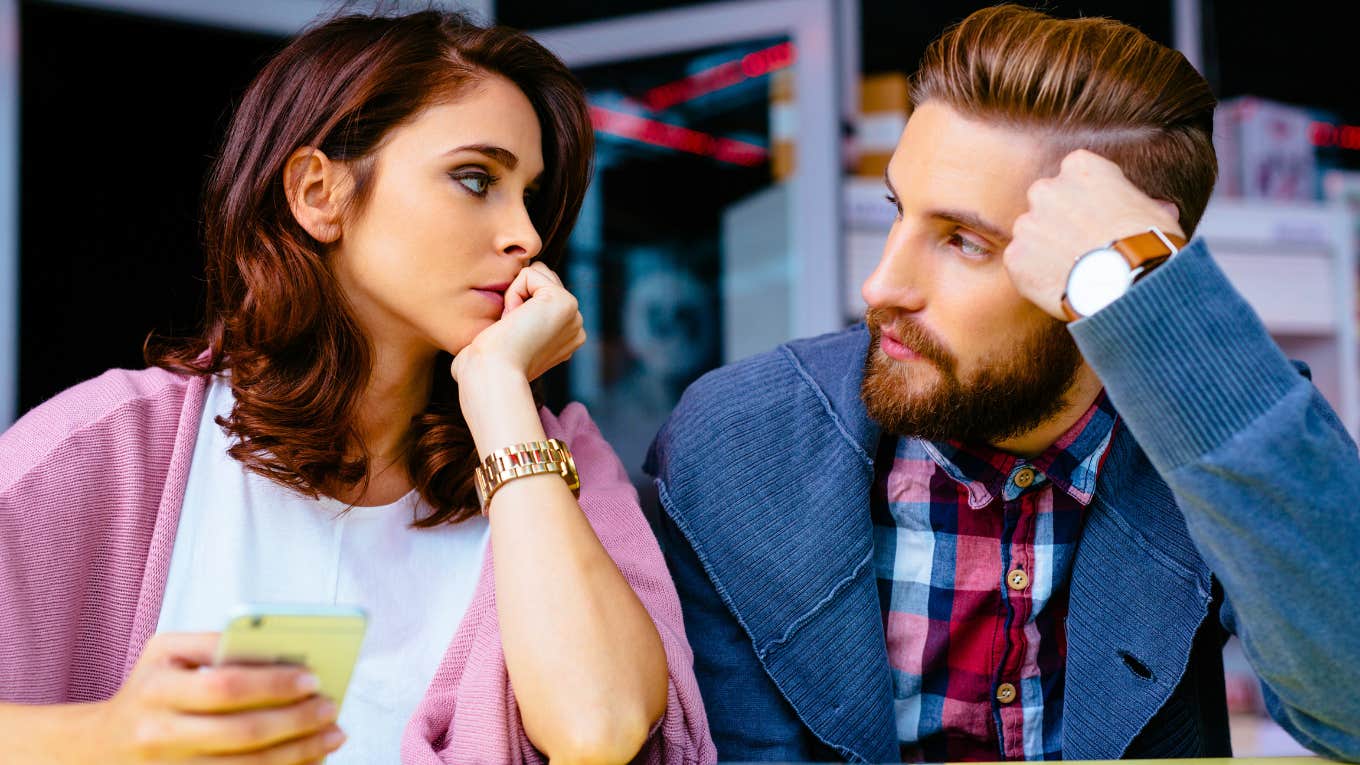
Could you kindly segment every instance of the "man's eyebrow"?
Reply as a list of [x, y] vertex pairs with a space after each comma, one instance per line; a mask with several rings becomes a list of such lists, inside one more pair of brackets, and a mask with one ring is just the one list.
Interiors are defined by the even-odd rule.
[[484, 144], [473, 144], [459, 147], [446, 152], [446, 155], [452, 155], [467, 151], [479, 153], [513, 171], [518, 165], [520, 159], [512, 152], [499, 146]]
[[1009, 233], [999, 226], [986, 220], [975, 213], [960, 210], [936, 209], [928, 212], [927, 217], [943, 220], [972, 229], [985, 236], [997, 242], [1008, 242], [1011, 238]]
[[[929, 212], [927, 216], [947, 221], [973, 229], [979, 233], [998, 242], [1006, 242], [1010, 241], [1010, 235], [999, 226], [989, 222], [977, 214], [961, 210], [937, 209]], [[899, 198], [889, 176], [886, 167], [883, 174], [884, 184], [894, 199]]]

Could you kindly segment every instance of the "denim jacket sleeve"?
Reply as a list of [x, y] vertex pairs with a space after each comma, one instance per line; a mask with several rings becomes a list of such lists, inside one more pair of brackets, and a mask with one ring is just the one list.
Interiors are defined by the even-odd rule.
[[1314, 386], [1285, 359], [1254, 312], [1217, 267], [1202, 240], [1197, 240], [1107, 308], [1069, 328], [1133, 435], [1176, 496], [1194, 542], [1227, 594], [1222, 623], [1240, 637], [1276, 720], [1309, 749], [1334, 758], [1360, 761], [1360, 698], [1353, 685], [1360, 662], [1360, 604], [1355, 601], [1355, 550], [1360, 549], [1360, 455], [1338, 418]]
[[666, 512], [666, 497], [662, 495], [662, 511], [655, 530], [682, 602], [686, 633], [691, 637], [695, 660], [694, 669], [707, 710], [711, 733], [720, 758], [735, 761], [813, 761], [816, 744], [760, 663], [751, 640], [722, 600], [692, 547]]

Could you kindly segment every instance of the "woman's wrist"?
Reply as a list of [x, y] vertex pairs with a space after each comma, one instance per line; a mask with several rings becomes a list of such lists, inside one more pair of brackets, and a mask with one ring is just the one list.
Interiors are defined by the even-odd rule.
[[490, 452], [516, 444], [546, 438], [527, 377], [524, 372], [493, 358], [480, 358], [468, 362], [459, 370], [459, 396], [461, 409], [477, 447], [479, 458], [484, 459]]
[[87, 750], [86, 744], [103, 741], [105, 732], [98, 723], [101, 703], [73, 703], [42, 705], [18, 705], [0, 704], [0, 738], [9, 742], [7, 753], [15, 758], [16, 763], [37, 763], [90, 762], [99, 756], [96, 752]]

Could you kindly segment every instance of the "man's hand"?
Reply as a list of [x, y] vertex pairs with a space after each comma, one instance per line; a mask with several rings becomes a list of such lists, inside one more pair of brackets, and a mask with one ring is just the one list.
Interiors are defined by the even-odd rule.
[[1005, 265], [1020, 294], [1056, 319], [1066, 320], [1061, 304], [1069, 272], [1078, 257], [1111, 241], [1143, 232], [1152, 227], [1184, 238], [1174, 204], [1153, 199], [1132, 184], [1116, 164], [1090, 151], [1079, 149], [1063, 158], [1058, 176], [1035, 181], [1028, 190], [1029, 209], [1014, 222], [1012, 239], [1003, 255]]

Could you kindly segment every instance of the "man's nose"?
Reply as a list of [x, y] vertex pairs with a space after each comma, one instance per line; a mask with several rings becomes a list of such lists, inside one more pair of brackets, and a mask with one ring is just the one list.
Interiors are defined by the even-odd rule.
[[927, 277], [925, 259], [912, 252], [905, 236], [900, 236], [896, 226], [884, 247], [883, 253], [877, 266], [863, 284], [861, 290], [862, 297], [870, 308], [896, 308], [908, 311], [919, 311], [925, 304]]

